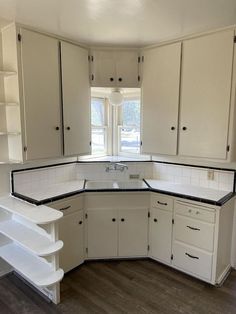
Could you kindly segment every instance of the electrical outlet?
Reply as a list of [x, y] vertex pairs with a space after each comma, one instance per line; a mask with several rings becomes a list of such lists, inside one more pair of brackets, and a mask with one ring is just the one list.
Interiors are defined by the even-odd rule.
[[139, 179], [140, 177], [140, 175], [138, 174], [130, 174], [129, 177], [131, 179]]
[[208, 170], [207, 175], [208, 180], [214, 180], [214, 170]]

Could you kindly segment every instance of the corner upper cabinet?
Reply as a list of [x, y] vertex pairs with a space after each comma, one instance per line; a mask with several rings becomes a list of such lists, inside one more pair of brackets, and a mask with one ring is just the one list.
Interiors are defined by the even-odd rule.
[[88, 52], [87, 50], [78, 46], [64, 42], [60, 42], [61, 60], [62, 93], [64, 131], [64, 155], [66, 156], [90, 154], [90, 109], [90, 90], [89, 75]]
[[139, 87], [140, 78], [139, 73], [139, 56], [137, 50], [121, 50], [117, 51], [111, 50], [95, 50], [91, 52], [90, 61], [90, 76], [91, 86], [98, 87], [125, 87], [129, 88], [135, 87]]
[[178, 116], [179, 96], [180, 73], [181, 53], [181, 43], [177, 43], [163, 46], [145, 51], [144, 55], [143, 70], [142, 93], [143, 122], [142, 141], [142, 153], [161, 154], [176, 155], [177, 153]]
[[60, 87], [59, 64], [59, 43], [57, 39], [24, 29], [20, 29], [21, 39], [21, 51], [22, 73], [23, 96], [25, 129], [26, 160], [31, 160], [43, 158], [58, 157], [62, 155], [62, 135]]
[[186, 156], [225, 159], [227, 158], [227, 148], [229, 121], [230, 102], [232, 67], [234, 39], [234, 30], [225, 31], [184, 41], [183, 46], [182, 69], [181, 92], [180, 115], [179, 155]]

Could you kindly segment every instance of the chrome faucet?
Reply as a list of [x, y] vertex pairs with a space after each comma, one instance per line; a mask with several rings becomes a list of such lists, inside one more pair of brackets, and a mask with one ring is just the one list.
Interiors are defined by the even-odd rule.
[[123, 172], [126, 169], [128, 169], [128, 166], [125, 164], [117, 162], [118, 163], [112, 163], [107, 166], [106, 166], [105, 170], [106, 172], [115, 171], [119, 171]]

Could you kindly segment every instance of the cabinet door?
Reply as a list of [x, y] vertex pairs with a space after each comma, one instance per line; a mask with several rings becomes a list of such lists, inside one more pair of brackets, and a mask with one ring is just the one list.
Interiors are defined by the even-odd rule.
[[222, 159], [226, 159], [226, 153], [228, 130], [231, 82], [234, 33], [232, 29], [222, 32], [184, 41], [183, 46], [182, 72], [181, 93], [179, 154], [186, 156], [215, 158]]
[[120, 51], [116, 53], [116, 85], [119, 87], [138, 87], [139, 83], [138, 76], [139, 78], [139, 72], [138, 53], [135, 51]]
[[59, 263], [61, 268], [66, 272], [76, 267], [82, 263], [84, 259], [84, 236], [83, 209], [72, 214], [66, 215], [59, 221], [59, 239], [63, 241], [64, 245], [62, 249], [59, 253]]
[[118, 230], [117, 213], [117, 210], [108, 209], [91, 209], [87, 211], [88, 217], [88, 258], [99, 258], [112, 257], [117, 256]]
[[24, 106], [25, 120], [26, 142], [27, 150], [25, 159], [30, 160], [42, 158], [57, 157], [62, 154], [61, 119], [61, 106], [60, 93], [59, 70], [59, 51], [58, 42], [56, 39], [23, 29], [21, 30], [22, 36], [21, 46], [22, 70]]
[[172, 222], [172, 212], [155, 208], [151, 208], [150, 223], [149, 235], [150, 243], [150, 255], [154, 258], [159, 260], [165, 263], [170, 264], [171, 260], [171, 256]]
[[179, 102], [180, 63], [181, 55], [181, 44], [179, 43], [169, 45], [149, 50], [144, 55], [143, 73], [142, 94], [143, 113], [142, 140], [142, 153], [156, 153], [161, 154], [176, 155], [177, 151], [178, 110]]
[[89, 76], [88, 55], [88, 51], [75, 45], [63, 42], [61, 42], [61, 58], [62, 80], [63, 109], [64, 127], [64, 154], [67, 156], [85, 154], [90, 154], [90, 91]]
[[115, 86], [116, 84], [116, 74], [115, 57], [115, 53], [112, 51], [95, 51], [92, 53], [93, 59], [93, 60], [91, 64], [91, 85], [97, 87], [108, 87]]
[[148, 234], [148, 209], [125, 209], [123, 210], [119, 210], [119, 244], [118, 255], [123, 257], [142, 256], [147, 256]]

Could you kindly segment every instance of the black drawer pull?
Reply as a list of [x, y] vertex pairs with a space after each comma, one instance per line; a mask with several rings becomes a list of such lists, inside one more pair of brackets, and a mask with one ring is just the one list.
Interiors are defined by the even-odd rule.
[[157, 201], [158, 204], [166, 206], [169, 204], [166, 203], [162, 203], [164, 202]]
[[63, 211], [68, 209], [72, 207], [69, 205], [69, 206], [61, 208], [60, 211]]
[[81, 221], [79, 221], [80, 226], [83, 222]]
[[114, 218], [111, 220], [114, 222], [117, 220]]
[[188, 228], [192, 230], [199, 231], [201, 230], [198, 228], [192, 227], [187, 225], [187, 229]]
[[123, 218], [121, 218], [121, 221], [124, 222], [126, 220]]
[[154, 222], [157, 222], [157, 220], [158, 219], [154, 218]]
[[191, 255], [187, 253], [184, 254], [193, 259], [199, 259], [199, 257]]

